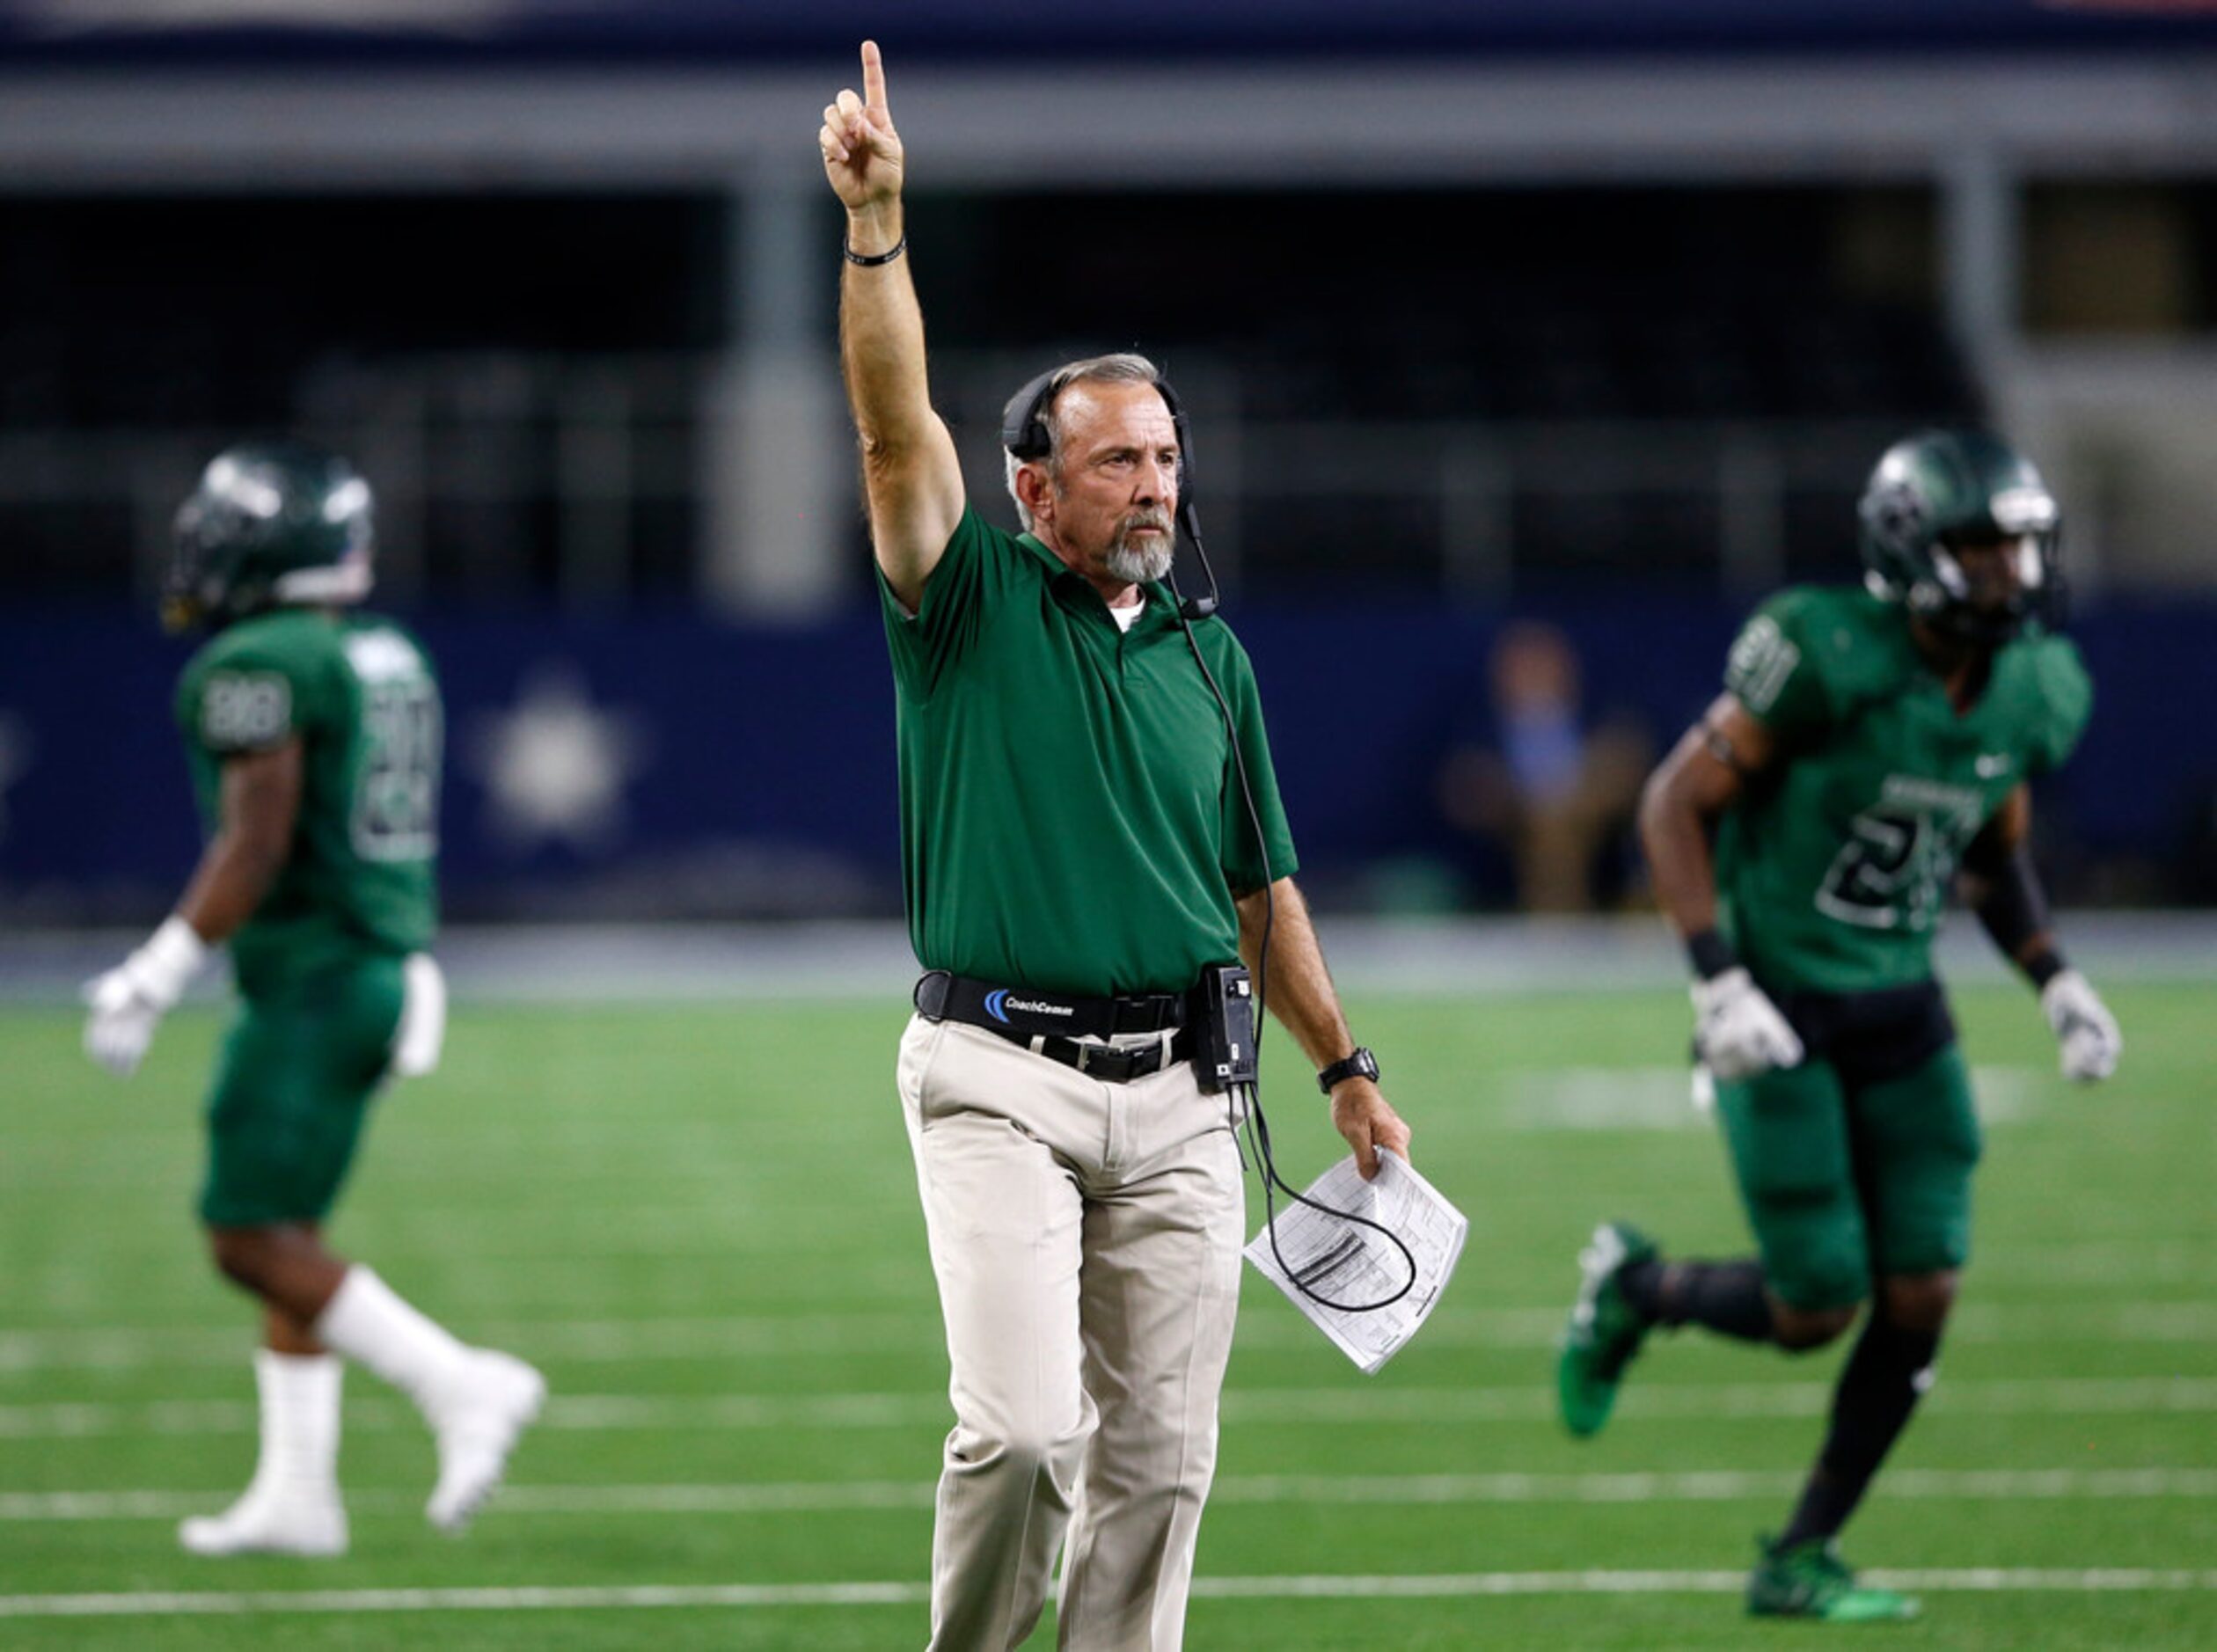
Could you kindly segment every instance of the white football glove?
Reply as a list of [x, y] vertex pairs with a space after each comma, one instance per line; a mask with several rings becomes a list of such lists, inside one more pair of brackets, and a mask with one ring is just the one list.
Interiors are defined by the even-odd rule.
[[163, 1015], [174, 1005], [207, 956], [207, 945], [183, 918], [172, 916], [143, 945], [117, 967], [87, 983], [82, 993], [90, 1011], [84, 1033], [85, 1052], [94, 1060], [122, 1078], [131, 1076], [143, 1059]]
[[2067, 969], [2051, 978], [2039, 994], [2042, 1009], [2060, 1044], [2060, 1065], [2064, 1077], [2085, 1084], [2105, 1078], [2113, 1074], [2122, 1049], [2121, 1033], [2117, 1021], [2087, 979], [2075, 969]]
[[1689, 990], [1696, 1014], [1694, 1045], [1699, 1062], [1718, 1080], [1731, 1081], [1751, 1078], [1770, 1070], [1796, 1066], [1804, 1057], [1804, 1046], [1789, 1023], [1743, 967], [1735, 967], [1707, 980], [1695, 980]]
[[394, 1034], [391, 1061], [391, 1072], [401, 1078], [421, 1077], [436, 1070], [442, 1054], [447, 1012], [447, 992], [443, 975], [431, 954], [416, 952], [405, 959], [403, 1007]]

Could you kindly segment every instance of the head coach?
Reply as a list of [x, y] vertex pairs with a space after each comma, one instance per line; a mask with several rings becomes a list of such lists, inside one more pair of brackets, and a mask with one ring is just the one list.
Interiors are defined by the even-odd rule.
[[902, 156], [877, 48], [864, 44], [862, 95], [842, 90], [818, 136], [829, 182], [847, 209], [840, 335], [896, 685], [904, 874], [911, 938], [925, 969], [897, 1071], [945, 1321], [955, 1414], [938, 1491], [932, 1587], [933, 1647], [966, 1649], [1016, 1646], [1037, 1623], [1057, 1548], [1066, 1543], [1057, 1607], [1060, 1644], [1083, 1648], [1178, 1648], [1201, 1513], [1214, 1467], [1218, 1393], [1233, 1331], [1244, 1220], [1235, 1103], [1204, 1089], [1191, 1058], [1204, 969], [1244, 959], [1320, 1074], [1335, 1122], [1370, 1174], [1379, 1146], [1406, 1153], [1409, 1132], [1375, 1085], [1376, 1064], [1351, 1041], [1300, 897], [1250, 663], [1226, 625], [1167, 589], [1181, 479], [1182, 420], [1169, 388], [1143, 357], [1114, 355], [1067, 365], [1019, 391], [1003, 437], [1022, 535], [992, 527], [967, 502], [953, 438], [929, 403], [922, 318], [904, 252]]

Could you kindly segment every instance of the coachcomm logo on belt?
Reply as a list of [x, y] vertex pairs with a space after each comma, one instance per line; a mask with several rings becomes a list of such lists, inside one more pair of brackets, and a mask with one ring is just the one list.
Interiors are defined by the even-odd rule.
[[1008, 989], [996, 989], [986, 995], [984, 1003], [987, 1012], [1004, 1024], [1010, 1024], [1010, 1018], [1006, 1012], [1012, 1010], [1025, 1013], [1065, 1017], [1074, 1014], [1074, 1006], [1061, 1005], [1034, 999], [1010, 998]]

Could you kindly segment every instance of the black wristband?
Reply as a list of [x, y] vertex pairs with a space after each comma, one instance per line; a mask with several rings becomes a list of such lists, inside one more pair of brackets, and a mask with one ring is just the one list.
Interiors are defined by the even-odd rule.
[[2026, 947], [2046, 934], [2051, 921], [2045, 898], [2027, 844], [2020, 842], [1997, 864], [1971, 866], [1972, 873], [1984, 881], [1985, 888], [1974, 911], [1996, 947], [2008, 958], [2016, 959]]
[[2057, 948], [2051, 946], [2043, 948], [2030, 958], [2019, 961], [2019, 966], [2037, 988], [2044, 990], [2050, 981], [2067, 969], [2068, 965]]
[[1694, 970], [1703, 980], [1712, 979], [1737, 967], [1739, 961], [1732, 947], [1713, 926], [1687, 937], [1685, 946]]
[[858, 254], [843, 238], [842, 251], [845, 260], [859, 267], [874, 267], [888, 264], [900, 257], [905, 252], [906, 239], [904, 232], [892, 247], [882, 253], [872, 255]]

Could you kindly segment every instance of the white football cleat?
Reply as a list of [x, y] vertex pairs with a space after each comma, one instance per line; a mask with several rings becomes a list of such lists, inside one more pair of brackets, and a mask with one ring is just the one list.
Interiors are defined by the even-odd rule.
[[427, 1518], [443, 1531], [459, 1533], [500, 1484], [509, 1456], [523, 1430], [538, 1415], [547, 1393], [544, 1378], [534, 1367], [511, 1356], [491, 1350], [473, 1350], [467, 1380], [443, 1400], [433, 1420], [440, 1468], [437, 1482], [426, 1507]]
[[187, 1552], [209, 1558], [251, 1553], [334, 1558], [348, 1553], [349, 1536], [347, 1517], [335, 1493], [328, 1495], [299, 1495], [289, 1496], [251, 1488], [231, 1507], [217, 1516], [187, 1517], [178, 1527], [179, 1542]]

